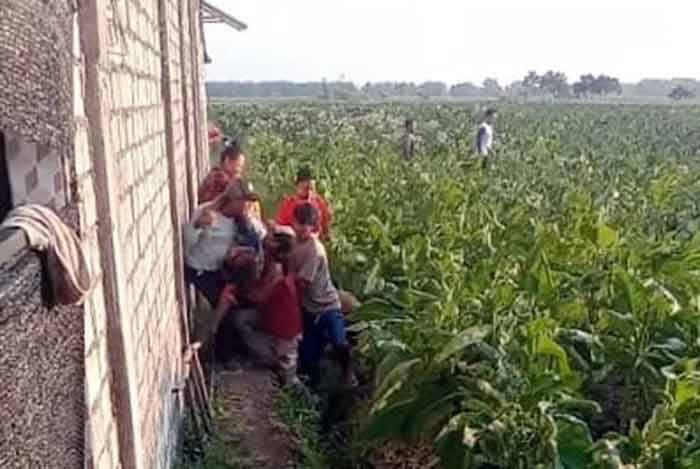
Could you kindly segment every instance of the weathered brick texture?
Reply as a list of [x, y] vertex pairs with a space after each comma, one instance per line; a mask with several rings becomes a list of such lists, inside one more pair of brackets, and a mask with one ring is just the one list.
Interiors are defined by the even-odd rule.
[[[125, 336], [126, 358], [134, 371], [136, 393], [130, 397], [135, 416], [135, 432], [141, 446], [140, 462], [143, 468], [165, 468], [171, 465], [179, 430], [182, 407], [181, 396], [172, 390], [181, 385], [183, 341], [181, 329], [182, 300], [178, 301], [180, 225], [186, 221], [193, 205], [192, 192], [199, 179], [195, 135], [204, 131], [202, 100], [193, 90], [200, 83], [193, 73], [202, 50], [190, 40], [190, 28], [200, 35], [197, 18], [192, 16], [194, 1], [183, 0], [117, 0], [113, 10], [105, 11], [109, 26], [107, 63], [103, 73], [108, 89], [109, 107], [105, 112], [104, 132], [114, 160], [114, 174], [107, 175], [115, 181], [113, 214], [115, 221], [114, 238], [120, 249], [118, 272], [124, 273], [118, 278], [98, 278], [100, 282], [115, 282], [124, 295], [120, 307]], [[110, 384], [110, 365], [108, 361], [104, 295], [99, 285], [87, 305], [86, 325], [87, 395], [91, 421], [89, 437], [94, 467], [118, 467], [119, 450]], [[81, 233], [96, 270], [100, 271], [99, 246], [95, 227], [101, 218], [96, 209], [91, 155], [87, 147], [87, 123], [77, 111], [76, 160], [78, 191], [81, 195]], [[81, 60], [77, 50], [75, 77], [81, 77]], [[83, 104], [78, 97], [75, 109], [80, 110]]]

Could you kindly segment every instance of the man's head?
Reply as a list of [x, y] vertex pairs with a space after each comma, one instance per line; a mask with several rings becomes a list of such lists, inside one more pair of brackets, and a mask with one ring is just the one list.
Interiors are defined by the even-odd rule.
[[243, 180], [237, 179], [232, 182], [224, 193], [220, 198], [219, 209], [222, 214], [230, 218], [237, 217], [242, 217], [248, 215], [250, 209], [253, 203], [258, 200], [258, 196], [254, 193], [250, 184]]
[[315, 187], [315, 181], [312, 171], [307, 167], [303, 167], [298, 171], [296, 181], [296, 195], [300, 198], [304, 199], [308, 199], [314, 191]]
[[494, 124], [497, 118], [497, 113], [496, 109], [492, 108], [490, 108], [486, 110], [485, 114], [485, 118], [486, 122], [490, 124]]
[[319, 214], [315, 207], [308, 203], [304, 203], [295, 207], [294, 212], [294, 218], [292, 226], [296, 236], [300, 241], [304, 241], [310, 238], [317, 229], [319, 221]]
[[245, 168], [246, 158], [241, 149], [239, 140], [235, 139], [229, 140], [225, 140], [224, 148], [221, 154], [221, 167], [232, 176], [236, 178], [241, 177]]
[[405, 126], [406, 132], [410, 133], [414, 133], [415, 129], [415, 120], [410, 118], [405, 120]]
[[283, 261], [291, 251], [293, 246], [295, 235], [294, 231], [290, 228], [285, 226], [276, 226], [273, 231], [264, 238], [264, 248], [267, 254], [269, 255], [277, 261]]

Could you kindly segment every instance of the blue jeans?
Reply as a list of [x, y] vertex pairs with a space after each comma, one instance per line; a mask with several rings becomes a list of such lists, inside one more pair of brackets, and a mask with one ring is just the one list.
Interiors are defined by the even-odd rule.
[[299, 355], [301, 372], [312, 375], [316, 369], [320, 361], [324, 354], [326, 346], [330, 344], [335, 348], [344, 347], [348, 345], [344, 317], [340, 309], [334, 309], [321, 313], [313, 314], [305, 311], [303, 314], [303, 337], [300, 347], [300, 351]]

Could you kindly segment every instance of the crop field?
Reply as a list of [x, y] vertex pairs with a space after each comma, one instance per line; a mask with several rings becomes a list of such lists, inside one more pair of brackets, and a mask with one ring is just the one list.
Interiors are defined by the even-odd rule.
[[[283, 193], [291, 191], [297, 167], [308, 164], [316, 170], [318, 191], [326, 197], [334, 212], [332, 236], [327, 245], [336, 282], [359, 295], [365, 304], [354, 316], [352, 328], [362, 334], [355, 353], [373, 372], [372, 397], [355, 411], [353, 445], [364, 449], [398, 447], [420, 467], [525, 469], [542, 468], [700, 468], [700, 107], [679, 107], [580, 105], [499, 105], [494, 159], [486, 168], [472, 157], [471, 146], [481, 110], [476, 104], [450, 105], [354, 104], [324, 105], [286, 104], [223, 104], [213, 109], [229, 134], [242, 134], [256, 188], [265, 195], [268, 212]], [[398, 143], [406, 117], [415, 118], [422, 143], [413, 163], [402, 162]], [[441, 466], [429, 466], [439, 457]]]

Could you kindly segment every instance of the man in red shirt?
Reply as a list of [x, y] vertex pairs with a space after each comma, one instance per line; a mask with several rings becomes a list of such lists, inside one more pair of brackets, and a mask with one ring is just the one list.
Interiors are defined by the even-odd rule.
[[279, 207], [276, 214], [275, 221], [278, 225], [292, 226], [294, 219], [294, 212], [296, 207], [307, 203], [312, 205], [317, 211], [319, 215], [319, 225], [316, 231], [323, 239], [328, 238], [330, 231], [330, 226], [332, 219], [332, 215], [327, 203], [319, 194], [315, 192], [315, 183], [313, 175], [309, 168], [301, 168], [297, 174], [295, 194], [284, 198]]
[[225, 287], [220, 297], [216, 312], [218, 324], [231, 312], [233, 325], [244, 346], [258, 364], [276, 370], [283, 385], [300, 383], [296, 375], [297, 367], [298, 346], [301, 338], [302, 323], [296, 287], [293, 276], [283, 274], [280, 263], [284, 262], [292, 246], [293, 232], [289, 233], [282, 227], [276, 227], [275, 232], [265, 237], [265, 266], [254, 290], [244, 294], [238, 294], [232, 285]]

